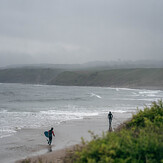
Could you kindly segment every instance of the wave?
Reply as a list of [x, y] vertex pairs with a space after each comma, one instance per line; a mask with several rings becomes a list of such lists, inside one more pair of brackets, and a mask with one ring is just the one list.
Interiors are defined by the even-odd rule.
[[8, 111], [6, 109], [2, 109], [2, 111], [0, 108], [0, 113], [6, 113]]
[[87, 99], [85, 98], [77, 97], [73, 97], [71, 98], [52, 98], [40, 99], [42, 98], [38, 99], [16, 99], [8, 101], [10, 102], [44, 102], [59, 101], [76, 101], [81, 100], [79, 101], [84, 101]]
[[105, 110], [102, 112], [106, 114], [110, 111], [113, 113], [126, 113], [130, 111], [128, 110], [119, 110], [109, 109], [109, 111], [107, 110]]
[[142, 90], [144, 91], [139, 91], [139, 94], [142, 96], [154, 97], [158, 95], [161, 91], [159, 90]]
[[0, 129], [0, 138], [2, 138], [10, 136], [14, 134], [15, 132], [16, 134], [16, 131], [12, 129], [9, 129], [5, 128], [7, 129], [1, 128]]
[[143, 101], [147, 101], [151, 102], [160, 100], [160, 98], [148, 98], [150, 99], [146, 98], [142, 98], [144, 99], [137, 99], [135, 100]]
[[90, 117], [99, 115], [99, 113], [98, 112], [84, 111], [75, 110], [69, 111], [49, 110], [45, 111], [33, 112], [7, 112], [5, 109], [4, 111], [3, 109], [2, 114], [0, 114], [1, 123], [0, 130], [0, 138], [7, 137], [5, 136], [10, 136], [16, 132], [17, 132], [17, 130], [24, 128], [38, 128], [44, 126], [48, 126], [52, 124], [52, 123], [57, 125], [65, 121], [80, 119], [84, 119], [86, 117]]
[[127, 113], [129, 111], [119, 110], [115, 110], [111, 112], [118, 113]]
[[116, 91], [119, 91], [121, 89], [117, 88], [116, 87]]
[[8, 96], [12, 96], [10, 95], [14, 96], [15, 94], [15, 93], [11, 91], [8, 91], [4, 92], [0, 92], [1, 95]]
[[53, 110], [49, 110], [47, 111], [40, 111], [41, 114], [46, 115], [50, 115], [61, 116], [59, 115], [63, 116], [63, 115], [72, 117], [73, 116], [77, 117], [82, 118], [85, 116], [96, 116], [100, 113], [96, 112], [88, 112], [82, 111], [84, 112], [74, 111], [63, 111]]
[[122, 90], [127, 91], [140, 90], [138, 89], [131, 88], [127, 88], [115, 87], [116, 88], [111, 87], [107, 87], [107, 89], [119, 91]]
[[99, 95], [92, 93], [91, 92], [91, 97], [96, 97], [101, 99], [102, 97]]

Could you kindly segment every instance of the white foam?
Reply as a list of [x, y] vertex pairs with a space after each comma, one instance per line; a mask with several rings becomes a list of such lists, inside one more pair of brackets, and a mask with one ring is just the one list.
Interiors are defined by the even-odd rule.
[[126, 113], [128, 111], [120, 110], [115, 110], [112, 112], [119, 113]]
[[139, 89], [129, 88], [121, 88], [117, 87], [117, 88], [108, 87], [107, 89], [117, 90], [116, 91], [118, 90], [119, 92], [120, 90], [129, 91], [137, 90]]
[[44, 126], [48, 126], [52, 124], [50, 123], [57, 124], [58, 124], [64, 121], [66, 121], [78, 119], [82, 119], [85, 117], [92, 116], [96, 116], [100, 113], [96, 112], [86, 111], [87, 110], [80, 111], [77, 109], [72, 109], [72, 111], [65, 110], [67, 111], [61, 110], [63, 111], [56, 110], [52, 110], [36, 112], [8, 112], [5, 110], [0, 116], [0, 138], [12, 135], [13, 134], [18, 130], [22, 128], [38, 128]]
[[6, 128], [2, 127], [4, 128], [0, 128], [0, 138], [2, 138], [10, 136], [14, 134], [15, 132], [16, 134], [16, 131], [10, 128], [9, 130], [7, 126]]
[[[3, 94], [0, 94], [1, 98], [0, 99], [1, 104], [0, 113], [0, 137], [8, 136], [15, 133], [18, 130], [22, 128], [35, 128], [44, 126], [48, 126], [52, 124], [58, 124], [64, 121], [72, 120], [77, 119], [82, 119], [89, 116], [98, 116], [102, 114], [106, 114], [110, 111], [121, 114], [128, 112], [132, 112], [136, 111], [137, 107], [145, 103], [149, 103], [163, 97], [163, 91], [155, 91], [135, 89], [121, 88], [114, 88], [76, 87], [68, 87], [56, 86], [36, 85], [10, 84], [8, 85], [4, 84], [1, 91], [8, 92], [7, 97], [4, 97]], [[35, 86], [40, 88], [38, 90]], [[14, 97], [13, 95], [11, 92], [14, 92]]]
[[142, 90], [144, 91], [139, 91], [139, 94], [142, 96], [151, 97], [155, 97], [162, 91], [158, 90]]
[[33, 84], [33, 86], [38, 87], [43, 87], [48, 85], [37, 84]]
[[54, 120], [64, 121], [67, 120], [79, 119], [83, 119], [84, 117], [91, 116], [96, 116], [100, 113], [96, 112], [92, 112], [82, 111], [84, 112], [78, 111], [63, 111], [53, 110], [50, 110], [46, 111], [40, 111], [41, 116], [42, 116], [46, 117], [45, 116]]
[[119, 91], [119, 88], [116, 88], [116, 91]]
[[99, 95], [92, 93], [91, 92], [91, 97], [96, 97], [101, 99], [102, 97]]
[[8, 111], [5, 109], [1, 110], [0, 109], [0, 113], [6, 113]]
[[143, 101], [147, 101], [151, 102], [160, 100], [160, 98], [145, 98], [141, 99], [135, 99], [138, 100]]
[[117, 88], [120, 90], [129, 91], [136, 90], [138, 89], [126, 88]]

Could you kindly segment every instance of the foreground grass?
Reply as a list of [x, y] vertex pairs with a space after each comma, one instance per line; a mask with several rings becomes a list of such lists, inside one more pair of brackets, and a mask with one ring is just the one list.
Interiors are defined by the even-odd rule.
[[125, 127], [124, 127], [119, 131], [103, 134], [102, 138], [92, 134], [92, 141], [88, 142], [82, 141], [83, 146], [75, 149], [75, 151], [71, 151], [64, 160], [64, 162], [91, 163], [145, 163], [143, 162], [150, 163], [156, 163], [163, 162], [163, 102], [161, 101], [151, 103], [151, 107], [145, 107], [143, 112], [141, 109], [137, 114], [133, 116], [132, 120], [126, 123]]

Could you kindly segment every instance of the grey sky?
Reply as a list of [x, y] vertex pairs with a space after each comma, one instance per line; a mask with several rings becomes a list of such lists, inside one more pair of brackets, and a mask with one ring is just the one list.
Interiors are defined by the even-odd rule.
[[45, 0], [0, 0], [0, 66], [3, 66], [12, 64], [45, 63], [81, 63], [98, 60], [102, 61], [119, 60], [135, 60], [154, 59], [158, 60], [163, 59], [163, 1], [161, 0]]

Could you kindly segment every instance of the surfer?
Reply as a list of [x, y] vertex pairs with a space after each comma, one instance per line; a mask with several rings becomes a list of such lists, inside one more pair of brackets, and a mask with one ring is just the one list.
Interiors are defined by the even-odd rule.
[[49, 139], [48, 144], [51, 145], [52, 141], [52, 135], [55, 136], [55, 135], [52, 127], [48, 132]]
[[111, 128], [111, 124], [113, 116], [113, 115], [110, 110], [108, 115], [109, 123], [109, 128]]

